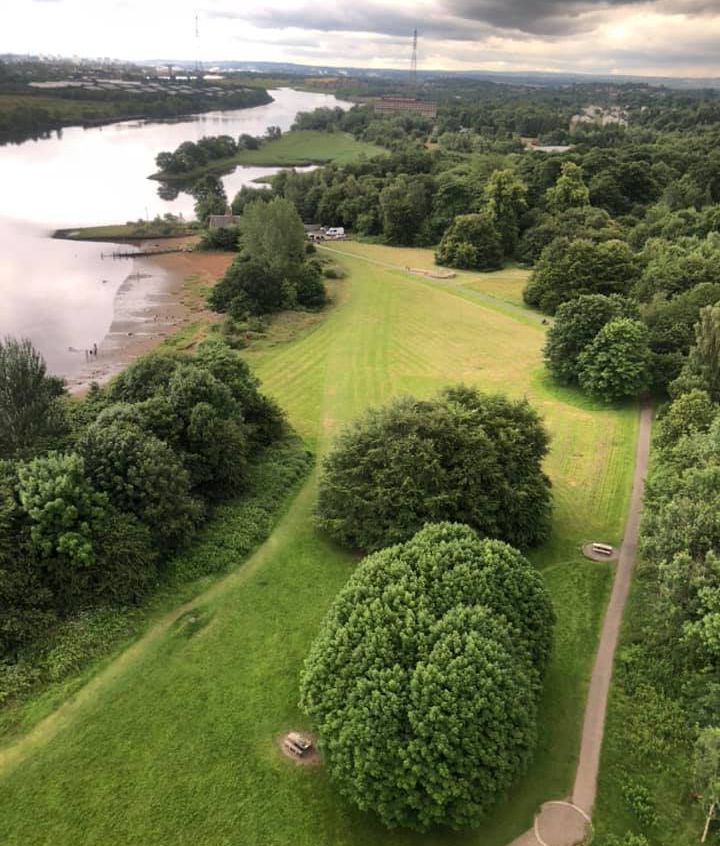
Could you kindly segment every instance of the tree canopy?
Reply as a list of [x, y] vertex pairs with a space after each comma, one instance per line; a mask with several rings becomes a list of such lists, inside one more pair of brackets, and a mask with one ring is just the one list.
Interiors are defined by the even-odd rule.
[[486, 270], [494, 270], [502, 267], [503, 255], [502, 240], [496, 228], [491, 214], [486, 211], [481, 213], [458, 215], [443, 236], [435, 255], [438, 264], [467, 269]]
[[475, 827], [526, 766], [535, 744], [537, 701], [552, 642], [553, 610], [541, 577], [517, 551], [502, 542], [479, 538], [467, 525], [430, 523], [407, 542], [366, 557], [335, 600], [310, 651], [301, 680], [301, 706], [319, 728], [321, 746], [331, 775], [343, 793], [361, 809], [375, 811], [386, 825], [426, 830], [439, 824], [458, 829]]
[[457, 520], [467, 523], [483, 535], [499, 538], [523, 548], [543, 541], [548, 529], [551, 499], [550, 483], [540, 467], [548, 448], [548, 436], [536, 412], [524, 401], [516, 402], [499, 395], [485, 395], [470, 387], [448, 387], [437, 397], [427, 401], [404, 396], [381, 408], [372, 410], [342, 433], [323, 464], [317, 510], [319, 525], [344, 544], [369, 551], [407, 539], [427, 521]]
[[648, 330], [642, 322], [628, 318], [617, 318], [604, 325], [592, 341], [577, 358], [579, 383], [588, 393], [607, 402], [636, 397], [648, 386], [649, 378], [650, 352], [648, 342]]

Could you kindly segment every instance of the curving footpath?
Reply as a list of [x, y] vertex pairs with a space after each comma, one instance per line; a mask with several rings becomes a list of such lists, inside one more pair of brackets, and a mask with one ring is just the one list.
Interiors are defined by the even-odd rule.
[[596, 796], [597, 782], [609, 691], [615, 654], [627, 598], [629, 593], [637, 548], [645, 482], [648, 467], [652, 421], [652, 408], [649, 402], [642, 402], [635, 456], [635, 466], [630, 504], [612, 592], [605, 616], [600, 640], [590, 683], [584, 719], [580, 752], [573, 791], [569, 800], [545, 802], [535, 819], [533, 828], [512, 842], [511, 846], [574, 846], [584, 841], [591, 828], [591, 816]]

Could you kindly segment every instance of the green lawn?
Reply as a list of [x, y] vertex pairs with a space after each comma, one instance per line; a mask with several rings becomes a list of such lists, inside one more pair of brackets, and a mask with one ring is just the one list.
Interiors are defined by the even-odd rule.
[[[463, 287], [442, 286], [353, 257], [339, 259], [351, 275], [337, 285], [335, 308], [292, 341], [248, 350], [247, 357], [268, 391], [288, 410], [290, 420], [314, 451], [323, 454], [340, 427], [367, 408], [404, 391], [427, 397], [449, 381], [463, 381], [531, 400], [541, 411], [552, 434], [552, 451], [546, 464], [556, 492], [552, 539], [532, 556], [545, 575], [558, 615], [556, 646], [542, 705], [542, 730], [535, 762], [507, 800], [478, 832], [462, 835], [389, 832], [339, 799], [323, 770], [298, 768], [279, 754], [276, 738], [286, 729], [305, 725], [297, 707], [297, 682], [302, 660], [330, 602], [352, 570], [355, 559], [320, 536], [311, 525], [317, 476], [308, 481], [267, 543], [235, 572], [198, 600], [200, 627], [180, 621], [136, 644], [131, 657], [91, 685], [59, 720], [40, 726], [11, 756], [0, 749], [0, 842], [5, 846], [103, 844], [182, 844], [262, 846], [451, 846], [502, 846], [527, 827], [541, 801], [566, 795], [572, 783], [586, 686], [611, 575], [608, 564], [591, 564], [578, 556], [578, 544], [591, 538], [619, 540], [630, 484], [636, 424], [636, 409], [613, 410], [593, 405], [574, 392], [554, 390], [543, 377], [541, 355], [544, 327], [468, 297]], [[481, 285], [487, 276], [471, 274], [470, 283]]]
[[277, 167], [289, 167], [336, 162], [341, 164], [355, 161], [362, 156], [370, 157], [388, 153], [383, 148], [366, 142], [358, 141], [348, 133], [307, 130], [298, 130], [283, 134], [280, 138], [263, 143], [257, 150], [243, 150], [231, 157], [215, 160], [191, 172], [178, 174], [172, 174], [163, 172], [154, 174], [152, 178], [168, 181], [187, 181], [192, 180], [205, 173], [223, 173], [242, 165]]

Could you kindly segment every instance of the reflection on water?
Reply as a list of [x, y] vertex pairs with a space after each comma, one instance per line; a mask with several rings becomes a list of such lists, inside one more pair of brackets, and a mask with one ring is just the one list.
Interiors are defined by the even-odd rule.
[[[114, 296], [128, 275], [134, 272], [134, 260], [115, 261], [101, 256], [112, 249], [106, 244], [57, 241], [47, 237], [55, 228], [123, 222], [170, 212], [192, 217], [193, 198], [183, 193], [171, 200], [158, 197], [158, 183], [146, 177], [155, 170], [154, 159], [158, 152], [207, 135], [262, 135], [269, 124], [288, 130], [298, 112], [321, 106], [347, 105], [330, 96], [282, 89], [272, 92], [274, 103], [246, 110], [217, 112], [162, 123], [128, 122], [90, 129], [65, 128], [61, 136], [0, 148], [0, 335], [29, 336], [44, 355], [52, 372], [69, 376], [84, 364], [84, 350], [103, 339], [112, 321]], [[243, 185], [277, 170], [273, 168], [242, 167], [222, 180], [230, 197]]]

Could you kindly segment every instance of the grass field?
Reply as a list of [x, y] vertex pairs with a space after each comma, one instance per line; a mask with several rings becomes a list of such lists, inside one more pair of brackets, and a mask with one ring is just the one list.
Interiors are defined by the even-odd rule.
[[[629, 492], [636, 421], [636, 409], [612, 410], [592, 404], [574, 392], [555, 390], [544, 379], [541, 360], [544, 327], [466, 296], [465, 286], [443, 286], [363, 260], [361, 254], [377, 260], [376, 248], [352, 245], [358, 256], [339, 259], [351, 275], [337, 285], [336, 302], [328, 316], [285, 343], [266, 343], [246, 354], [267, 390], [288, 410], [290, 420], [313, 450], [322, 456], [340, 427], [367, 408], [404, 391], [427, 397], [446, 383], [460, 381], [530, 399], [544, 416], [553, 438], [547, 469], [554, 483], [555, 508], [552, 538], [531, 556], [544, 573], [558, 613], [556, 644], [542, 703], [542, 729], [536, 760], [509, 797], [476, 833], [414, 835], [383, 830], [371, 817], [357, 813], [337, 796], [323, 769], [298, 768], [280, 756], [276, 740], [284, 730], [305, 725], [297, 707], [297, 682], [302, 660], [330, 602], [350, 573], [356, 560], [313, 530], [316, 477], [312, 476], [270, 538], [242, 567], [199, 599], [194, 625], [183, 619], [134, 645], [132, 657], [92, 685], [61, 720], [37, 727], [20, 746], [0, 752], [0, 842], [3, 846], [167, 844], [267, 846], [502, 846], [526, 828], [541, 801], [566, 795], [573, 778], [586, 685], [611, 576], [610, 565], [589, 563], [577, 555], [579, 543], [594, 537], [618, 541]], [[480, 289], [499, 284], [492, 274], [467, 280]], [[416, 260], [432, 261], [426, 250]]]
[[387, 153], [383, 148], [366, 142], [358, 141], [351, 134], [338, 132], [332, 133], [310, 130], [299, 130], [286, 133], [276, 140], [265, 142], [257, 150], [243, 150], [231, 157], [215, 160], [192, 171], [177, 174], [162, 172], [154, 174], [151, 178], [167, 181], [191, 181], [206, 173], [223, 173], [242, 165], [274, 167], [284, 167], [303, 166], [336, 162], [341, 164], [355, 161], [362, 156], [370, 157]]

